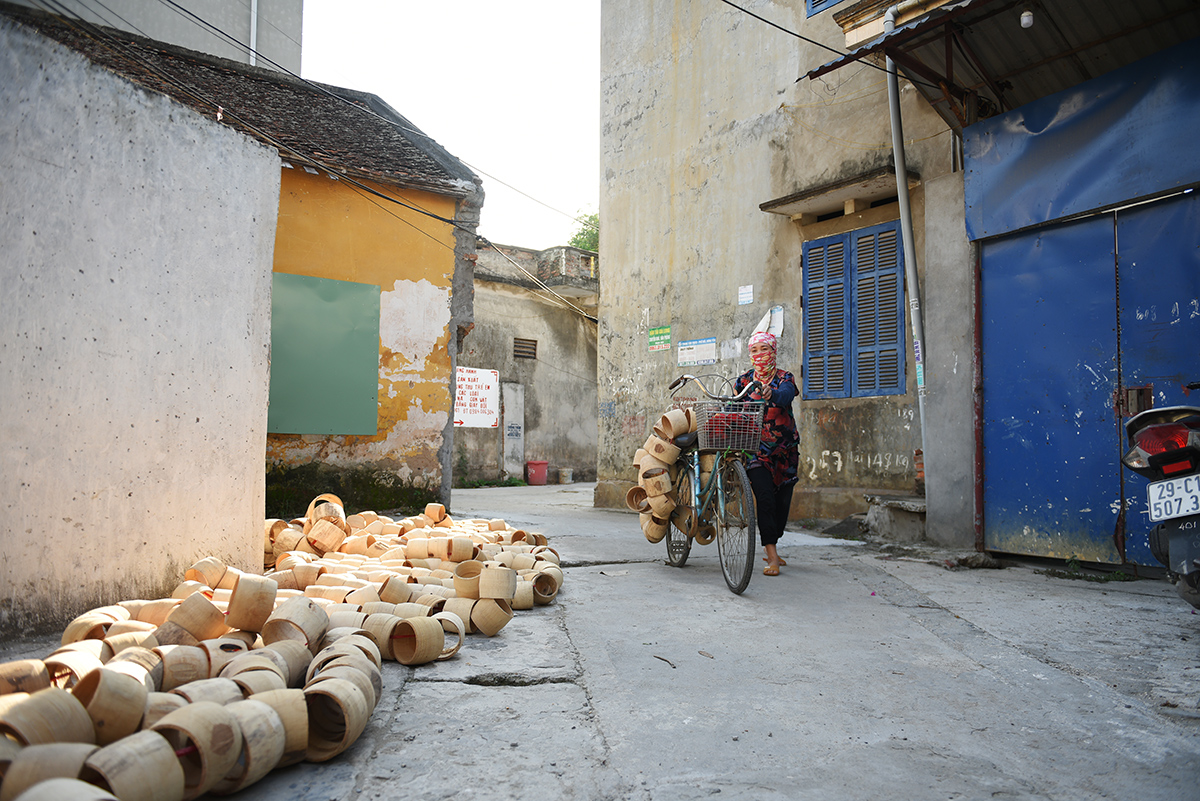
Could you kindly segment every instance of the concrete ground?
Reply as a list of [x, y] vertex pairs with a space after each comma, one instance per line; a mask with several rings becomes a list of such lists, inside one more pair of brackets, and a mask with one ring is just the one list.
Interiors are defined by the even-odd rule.
[[[352, 799], [728, 799], [1200, 799], [1200, 618], [1164, 581], [1098, 583], [1050, 577], [1032, 566], [971, 570], [944, 565], [962, 554], [825, 538], [806, 530], [789, 531], [779, 545], [789, 564], [776, 579], [757, 574], [742, 597], [726, 591], [714, 546], [694, 547], [686, 568], [664, 565], [664, 547], [645, 542], [633, 514], [591, 508], [592, 483], [560, 486], [454, 490], [452, 512], [459, 517], [499, 517], [547, 535], [567, 566], [565, 586], [553, 605], [521, 613], [494, 639], [472, 635], [455, 660], [411, 669], [385, 662], [383, 698], [358, 744], [332, 762], [280, 770], [236, 796], [247, 801], [318, 801]], [[54, 637], [4, 644], [0, 658], [48, 654]]]

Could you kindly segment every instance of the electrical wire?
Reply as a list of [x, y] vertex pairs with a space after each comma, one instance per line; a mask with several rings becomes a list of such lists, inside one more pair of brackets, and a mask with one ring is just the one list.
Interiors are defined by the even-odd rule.
[[[87, 28], [82, 32], [101, 45], [115, 52], [114, 47], [126, 58], [140, 65], [194, 99], [208, 105], [234, 120], [295, 160], [307, 163], [326, 172], [332, 178], [345, 181], [361, 195], [363, 192], [448, 224], [476, 238], [478, 243], [491, 247], [528, 277], [562, 307], [575, 312], [595, 323], [597, 319], [556, 292], [485, 238], [454, 220], [411, 206], [335, 170], [320, 160], [286, 145], [197, 90], [185, 84], [138, 55], [134, 51], [76, 15], [74, 21]], [[71, 24], [71, 20], [64, 5], [56, 0], [38, 0], [52, 5], [60, 9], [60, 15]], [[434, 240], [439, 241], [426, 232], [421, 231]], [[102, 20], [104, 15], [97, 14]]]
[[[82, 32], [114, 53], [119, 49], [124, 57], [144, 68], [198, 102], [209, 105], [217, 112], [234, 120], [261, 139], [270, 143], [289, 158], [304, 162], [325, 172], [333, 178], [345, 181], [374, 196], [450, 225], [476, 237], [476, 232], [461, 225], [458, 221], [438, 215], [385, 194], [349, 176], [339, 172], [321, 160], [284, 143], [216, 101], [164, 71], [80, 17], [74, 16], [73, 21], [89, 28]], [[57, 0], [35, 0], [39, 5], [46, 3], [57, 8], [60, 16], [71, 24], [70, 12]]]
[[[325, 88], [297, 76], [268, 58], [262, 57], [268, 62], [277, 67], [284, 72], [325, 94], [350, 106], [359, 111], [364, 111], [378, 119], [401, 130], [417, 134], [424, 138], [429, 139], [423, 132], [403, 126], [378, 114], [372, 110], [350, 101]], [[592, 321], [596, 319], [574, 304], [557, 293], [538, 279], [497, 248], [494, 244], [482, 237], [478, 237], [479, 241], [491, 247], [507, 259], [519, 270], [528, 276], [538, 285], [564, 307], [574, 311]], [[225, 37], [229, 41], [233, 42], [249, 51], [253, 50], [219, 28], [178, 4], [175, 0], [158, 0], [163, 4], [187, 15], [197, 22]], [[393, 202], [397, 201], [357, 182], [347, 178], [354, 184], [364, 190]], [[457, 223], [422, 210], [427, 215], [450, 223], [463, 230]], [[584, 221], [588, 227], [594, 227], [598, 232], [598, 227], [594, 226], [588, 221]], [[531, 196], [525, 195], [531, 199], [537, 200]], [[322, 167], [328, 171], [332, 173], [328, 168]], [[401, 203], [408, 208], [414, 208]], [[472, 231], [473, 235], [479, 236]]]
[[[124, 57], [132, 60], [197, 101], [207, 104], [240, 124], [291, 157], [325, 171], [330, 177], [345, 181], [360, 194], [366, 193], [448, 224], [477, 238], [477, 242], [493, 248], [564, 308], [574, 311], [592, 322], [598, 322], [597, 319], [556, 292], [501, 251], [492, 243], [458, 222], [410, 205], [394, 198], [335, 170], [318, 159], [288, 146], [192, 87], [188, 86], [138, 55], [122, 43], [94, 27], [90, 23], [75, 15], [73, 20], [90, 29], [83, 32], [102, 46], [112, 50], [114, 45]], [[60, 16], [69, 21], [68, 12], [64, 5], [56, 0], [43, 0], [58, 9]], [[402, 220], [435, 241], [440, 241], [407, 221]], [[110, 11], [100, 0], [95, 0], [98, 4]], [[169, 0], [163, 0], [171, 5], [177, 5]], [[99, 18], [104, 19], [104, 15], [96, 14]], [[350, 104], [357, 108], [362, 108], [356, 104]]]
[[[730, 0], [718, 0], [727, 5], [802, 41], [835, 54], [840, 57], [848, 55], [835, 48], [797, 33], [754, 13]], [[886, 73], [892, 74], [918, 84], [934, 89], [940, 89], [936, 85], [922, 81], [915, 80], [907, 76], [901, 76], [898, 71], [893, 71], [868, 61], [861, 62], [870, 67]]]
[[[386, 118], [372, 110], [343, 97], [316, 83], [302, 77], [273, 60], [189, 10], [173, 0], [159, 0], [160, 3], [193, 20], [196, 24], [201, 25], [238, 47], [316, 90], [399, 129], [433, 141], [428, 135], [417, 129], [405, 126], [395, 121]], [[598, 231], [599, 229], [586, 219], [574, 216], [552, 206], [460, 158], [459, 161], [469, 168], [533, 201], [586, 227]]]
[[582, 309], [555, 292], [535, 275], [527, 270], [494, 244], [480, 236], [480, 242], [491, 248], [504, 258], [518, 270], [529, 278], [537, 285], [550, 294], [565, 307], [568, 307], [592, 322], [598, 322], [598, 319], [588, 314]]

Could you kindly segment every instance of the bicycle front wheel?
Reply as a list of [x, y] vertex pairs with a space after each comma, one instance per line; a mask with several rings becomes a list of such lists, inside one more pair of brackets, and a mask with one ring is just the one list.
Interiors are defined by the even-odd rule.
[[756, 523], [754, 499], [749, 479], [742, 462], [731, 458], [721, 468], [721, 504], [717, 517], [717, 541], [722, 571], [729, 589], [736, 594], [741, 594], [749, 584], [754, 568]]
[[[668, 524], [668, 530], [665, 538], [667, 554], [667, 564], [677, 567], [684, 567], [690, 553], [691, 539], [687, 532], [681, 530], [672, 519]], [[691, 467], [685, 466], [681, 471], [675, 490], [679, 502], [689, 506], [691, 502], [693, 477]]]

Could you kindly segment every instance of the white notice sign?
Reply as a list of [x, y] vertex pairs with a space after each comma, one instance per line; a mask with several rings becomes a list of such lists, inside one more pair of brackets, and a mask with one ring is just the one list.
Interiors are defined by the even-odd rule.
[[454, 407], [454, 426], [459, 427], [488, 428], [499, 428], [499, 393], [500, 383], [498, 370], [457, 367], [456, 372], [456, 395]]
[[677, 362], [678, 366], [692, 366], [712, 364], [716, 364], [716, 338], [711, 338], [683, 341], [678, 344], [678, 357]]

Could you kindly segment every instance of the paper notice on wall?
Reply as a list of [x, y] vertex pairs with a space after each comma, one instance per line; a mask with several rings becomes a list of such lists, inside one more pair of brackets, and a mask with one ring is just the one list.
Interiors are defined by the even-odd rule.
[[677, 366], [689, 366], [715, 364], [717, 360], [717, 352], [716, 337], [679, 342]]
[[649, 329], [649, 351], [653, 352], [669, 350], [671, 345], [671, 326], [663, 326]]
[[499, 371], [493, 370], [460, 367], [456, 369], [456, 395], [454, 407], [454, 425], [458, 427], [479, 428], [499, 428], [500, 413], [499, 392], [500, 388]]
[[739, 286], [738, 293], [738, 305], [748, 305], [753, 303], [754, 292], [753, 291], [753, 285], [746, 285], [744, 286]]

